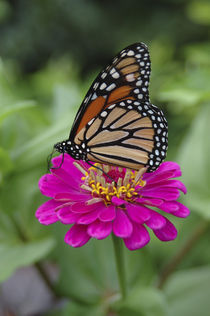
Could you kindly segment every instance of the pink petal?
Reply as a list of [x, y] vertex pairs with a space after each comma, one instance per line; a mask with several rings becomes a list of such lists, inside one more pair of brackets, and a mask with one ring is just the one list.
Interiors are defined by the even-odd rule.
[[146, 187], [142, 189], [141, 194], [145, 197], [150, 197], [159, 198], [163, 199], [167, 201], [175, 200], [179, 198], [180, 194], [179, 190], [174, 188], [169, 187], [161, 188], [147, 189]]
[[54, 223], [58, 221], [58, 219], [57, 214], [53, 213], [55, 214], [51, 213], [46, 213], [42, 215], [38, 218], [38, 219], [41, 224], [45, 225], [49, 225]]
[[81, 215], [77, 222], [79, 224], [85, 224], [85, 225], [89, 224], [93, 222], [98, 218], [99, 211], [97, 208], [97, 210], [83, 214], [84, 215]]
[[63, 203], [55, 201], [54, 199], [51, 199], [45, 202], [40, 206], [39, 207], [36, 212], [35, 215], [37, 218], [41, 215], [45, 213], [54, 213], [56, 208], [62, 205]]
[[184, 218], [190, 215], [190, 210], [185, 206], [179, 202], [175, 202], [179, 205], [179, 210], [172, 213], [173, 215], [179, 217]]
[[[62, 167], [65, 169], [69, 171], [69, 170], [73, 165], [74, 159], [69, 155], [65, 153], [64, 156], [64, 160], [63, 158], [63, 154], [61, 154], [58, 156], [52, 158], [51, 162], [53, 166], [53, 168], [57, 168]], [[63, 159], [63, 164], [62, 161]], [[61, 165], [62, 162], [62, 166]]]
[[113, 196], [111, 200], [113, 204], [116, 204], [114, 205], [119, 206], [126, 203], [126, 201], [115, 196]]
[[73, 176], [73, 175], [67, 172], [62, 168], [58, 168], [60, 169], [51, 169], [51, 173], [54, 175], [64, 183], [66, 184], [66, 186], [73, 190], [77, 190], [79, 189], [79, 185], [81, 181], [81, 175], [80, 178], [74, 177]]
[[156, 183], [155, 184], [160, 182], [164, 180], [167, 180], [173, 177], [174, 173], [174, 170], [168, 170], [170, 171], [160, 172], [154, 172], [151, 174], [146, 174], [143, 176], [143, 180], [146, 180], [147, 184], [148, 185], [152, 184]]
[[90, 237], [87, 233], [87, 226], [83, 225], [79, 225], [75, 224], [76, 225], [73, 225], [67, 233], [66, 233], [64, 241], [73, 247], [80, 247], [87, 243], [89, 241]]
[[177, 201], [165, 201], [159, 206], [158, 207], [159, 209], [167, 213], [169, 213], [174, 212], [179, 210], [179, 207], [177, 203], [175, 202]]
[[[152, 173], [145, 173], [143, 176], [143, 180], [149, 181], [148, 182], [148, 183], [153, 181], [154, 182], [158, 182], [161, 180], [178, 177], [181, 176], [181, 172], [180, 167], [177, 163], [168, 161], [169, 162], [164, 162], [160, 165], [158, 169]], [[167, 175], [164, 175], [165, 174]]]
[[64, 224], [72, 224], [76, 223], [80, 216], [79, 214], [71, 212], [71, 208], [69, 207], [63, 207], [65, 208], [61, 208], [57, 213], [57, 215], [60, 221]]
[[138, 198], [134, 201], [141, 204], [145, 204], [147, 205], [159, 207], [159, 204], [160, 206], [163, 202], [163, 200], [161, 199], [150, 198], [146, 198], [140, 197], [142, 198]]
[[179, 202], [177, 201], [173, 201], [169, 202], [165, 201], [160, 207], [159, 205], [159, 209], [163, 210], [165, 212], [173, 214], [175, 216], [183, 218], [187, 217], [190, 213], [189, 209], [185, 206]]
[[177, 236], [177, 231], [175, 227], [170, 221], [166, 219], [166, 223], [163, 228], [155, 230], [153, 230], [153, 231], [157, 238], [161, 240], [162, 241], [167, 241], [174, 240]]
[[175, 173], [174, 177], [178, 177], [181, 176], [181, 172], [179, 164], [175, 163], [177, 162], [165, 161], [167, 162], [163, 162], [160, 166], [159, 165], [158, 172], [165, 172], [169, 170], [173, 170]]
[[98, 220], [88, 226], [88, 230], [87, 231], [90, 236], [97, 239], [103, 239], [107, 237], [112, 231], [112, 223], [110, 222], [102, 222]]
[[[77, 179], [75, 180], [80, 181], [82, 174], [73, 164], [75, 161], [71, 156], [66, 153], [64, 155], [64, 161], [63, 159], [63, 155], [62, 154], [58, 156], [53, 158], [52, 161], [53, 167], [56, 168], [62, 169], [66, 172], [70, 174], [72, 178]], [[56, 170], [52, 168], [52, 172], [54, 170]], [[63, 162], [61, 166], [62, 159], [63, 161]]]
[[167, 186], [174, 187], [180, 190], [185, 194], [187, 193], [187, 189], [186, 187], [181, 181], [177, 180], [169, 180], [167, 184]]
[[65, 192], [63, 193], [59, 193], [55, 195], [54, 199], [57, 201], [67, 202], [72, 201], [72, 202], [81, 201], [85, 201], [89, 200], [91, 196], [88, 194], [84, 194], [72, 192], [73, 193]]
[[63, 204], [62, 203], [54, 201], [55, 200], [51, 199], [42, 204], [37, 210], [35, 214], [35, 215], [41, 224], [46, 225], [48, 225], [54, 223], [58, 221], [57, 213], [55, 211], [56, 207], [57, 207]]
[[150, 209], [146, 207], [141, 205], [129, 204], [126, 207], [128, 214], [132, 221], [136, 222], [140, 224], [144, 223], [146, 221], [151, 217], [150, 210]]
[[133, 231], [130, 237], [124, 239], [124, 242], [126, 246], [129, 250], [135, 250], [139, 249], [143, 247], [150, 241], [150, 237], [148, 232], [144, 226], [142, 225], [138, 225], [133, 223]]
[[63, 192], [67, 192], [69, 191], [69, 187], [55, 176], [56, 175], [49, 174], [45, 174], [47, 175], [42, 176], [39, 181], [39, 187], [42, 194], [49, 197], [53, 197], [58, 193]]
[[80, 213], [86, 213], [92, 211], [96, 209], [99, 209], [105, 205], [101, 202], [100, 202], [93, 204], [87, 205], [87, 203], [85, 202], [78, 202], [73, 204], [72, 203], [71, 209], [73, 212]]
[[163, 188], [172, 187], [170, 188], [175, 188], [181, 190], [185, 195], [187, 192], [186, 186], [182, 183], [182, 182], [178, 180], [174, 180], [170, 179], [170, 180], [161, 181], [157, 183], [152, 183], [146, 186], [146, 188], [147, 190], [153, 188], [153, 189], [155, 188], [159, 188], [159, 187]]
[[158, 213], [152, 210], [150, 210], [151, 216], [149, 220], [145, 223], [147, 226], [153, 230], [155, 229], [159, 229], [165, 226], [166, 224], [166, 218]]
[[123, 211], [117, 208], [116, 217], [113, 223], [113, 230], [114, 234], [118, 237], [124, 238], [129, 237], [132, 233], [133, 228], [132, 225], [131, 221], [128, 218], [124, 211]]
[[111, 221], [115, 219], [116, 215], [115, 206], [110, 205], [110, 206], [102, 208], [102, 209], [99, 214], [99, 219], [104, 222]]

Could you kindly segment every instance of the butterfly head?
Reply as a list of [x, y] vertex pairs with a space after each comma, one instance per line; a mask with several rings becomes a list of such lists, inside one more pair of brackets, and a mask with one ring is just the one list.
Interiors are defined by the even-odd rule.
[[54, 149], [58, 152], [62, 153], [66, 152], [66, 143], [64, 140], [63, 142], [59, 142], [54, 145]]

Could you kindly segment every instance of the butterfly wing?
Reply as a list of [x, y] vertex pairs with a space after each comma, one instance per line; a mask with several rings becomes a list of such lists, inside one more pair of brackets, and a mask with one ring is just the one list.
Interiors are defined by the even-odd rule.
[[133, 169], [139, 169], [146, 166], [148, 167], [148, 172], [155, 170], [166, 156], [167, 144], [167, 123], [161, 111], [155, 106], [143, 101], [135, 101], [130, 98], [109, 106], [83, 128], [76, 140], [78, 146], [85, 142], [87, 150], [87, 160], [108, 164], [121, 166]]
[[166, 156], [167, 144], [167, 122], [162, 112], [155, 106], [150, 103], [148, 90], [150, 71], [151, 70], [149, 53], [146, 45], [142, 43], [137, 43], [127, 47], [120, 52], [105, 69], [101, 72], [93, 83], [79, 109], [70, 133], [69, 139], [55, 145], [56, 150], [69, 153], [73, 158], [93, 161], [135, 169], [139, 169], [145, 166], [148, 167], [147, 171], [151, 171], [155, 170]]
[[149, 101], [148, 89], [150, 72], [150, 59], [148, 50], [146, 45], [142, 43], [137, 43], [127, 47], [120, 52], [103, 71], [101, 71], [91, 86], [84, 99], [78, 111], [70, 133], [70, 139], [73, 140], [76, 134], [80, 132], [85, 125], [111, 104], [118, 102], [118, 101], [128, 99]]

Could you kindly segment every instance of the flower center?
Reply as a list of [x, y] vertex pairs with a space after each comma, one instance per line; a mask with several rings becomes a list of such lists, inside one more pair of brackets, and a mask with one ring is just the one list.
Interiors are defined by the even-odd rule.
[[126, 201], [133, 202], [139, 195], [139, 191], [147, 182], [142, 180], [142, 174], [146, 171], [144, 170], [136, 171], [124, 168], [95, 163], [94, 166], [89, 168], [85, 173], [83, 172], [85, 176], [81, 178], [84, 183], [80, 186], [84, 189], [91, 191], [93, 198], [101, 198], [106, 205], [110, 205], [113, 196], [115, 196]]

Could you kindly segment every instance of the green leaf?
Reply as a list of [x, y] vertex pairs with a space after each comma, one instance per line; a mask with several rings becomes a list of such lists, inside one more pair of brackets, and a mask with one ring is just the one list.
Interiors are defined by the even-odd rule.
[[89, 316], [104, 316], [106, 315], [104, 309], [103, 310], [102, 306], [83, 306], [76, 304], [72, 302], [70, 303], [69, 303], [67, 307], [63, 313], [62, 312], [62, 316], [67, 316], [71, 315], [78, 316], [84, 316], [82, 315]]
[[209, 16], [210, 8], [210, 3], [207, 1], [193, 1], [192, 3], [191, 1], [187, 9], [188, 16], [195, 22], [204, 25], [210, 25], [210, 14]]
[[118, 311], [120, 316], [124, 316], [128, 315], [135, 316], [162, 316], [166, 315], [167, 306], [165, 298], [163, 294], [161, 291], [155, 288], [147, 287], [137, 287], [135, 288], [129, 292], [129, 295], [125, 301], [121, 303], [116, 303], [114, 307]]
[[178, 161], [180, 164], [183, 171], [183, 175], [182, 179], [188, 189], [187, 201], [187, 205], [206, 219], [210, 219], [210, 197], [209, 193], [210, 181], [210, 150], [209, 131], [210, 113], [210, 109], [209, 105], [203, 107], [201, 111], [196, 118], [183, 142], [178, 155]]
[[101, 305], [94, 305], [84, 306], [77, 304], [74, 302], [68, 302], [65, 307], [60, 310], [57, 309], [54, 311], [46, 314], [46, 316], [58, 316], [56, 315], [63, 316], [71, 316], [69, 315], [76, 316], [106, 316], [107, 314], [105, 308], [105, 306]]
[[203, 267], [201, 268], [197, 268], [174, 273], [166, 285], [164, 291], [167, 297], [170, 307], [167, 316], [175, 316], [179, 315], [190, 316], [205, 316], [209, 315], [210, 307], [210, 267]]
[[54, 241], [51, 237], [46, 239], [35, 242], [31, 242], [19, 244], [13, 245], [15, 244], [1, 244], [0, 247], [0, 282], [6, 280], [16, 269], [20, 267], [29, 265], [34, 263], [44, 257], [51, 251], [54, 246]]
[[28, 142], [22, 146], [12, 152], [12, 157], [16, 162], [17, 166], [22, 168], [24, 170], [31, 167], [41, 163], [45, 164], [47, 167], [47, 157], [52, 150], [55, 143], [62, 140], [67, 138], [68, 132], [70, 128], [73, 118], [72, 113], [67, 114], [54, 125], [43, 132], [39, 135], [33, 138]]
[[0, 122], [2, 121], [9, 116], [15, 113], [23, 110], [26, 109], [33, 107], [36, 105], [35, 101], [29, 100], [27, 101], [22, 101], [12, 105], [0, 108]]
[[9, 155], [7, 151], [0, 147], [0, 175], [2, 174], [6, 174], [8, 172], [12, 170], [13, 166], [13, 164]]
[[58, 242], [58, 247], [56, 247], [55, 252], [56, 259], [60, 267], [60, 279], [58, 283], [58, 291], [63, 295], [69, 297], [76, 297], [88, 303], [97, 303], [104, 295], [104, 297], [109, 293], [116, 293], [118, 289], [117, 273], [116, 270], [112, 245], [110, 238], [101, 241], [93, 240], [89, 241], [88, 244], [80, 248], [73, 248], [63, 242], [65, 233], [70, 228], [59, 225], [56, 225], [55, 231]]
[[178, 88], [172, 88], [174, 89], [170, 89], [160, 92], [159, 94], [160, 100], [164, 101], [177, 102], [181, 102], [182, 104], [182, 108], [188, 106], [194, 105], [200, 100], [202, 96], [202, 92], [188, 89]]

